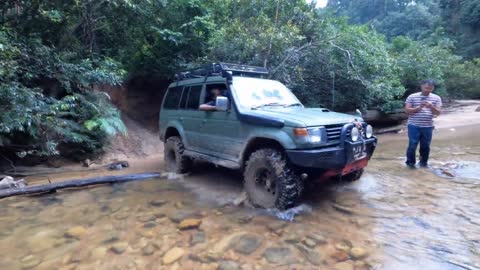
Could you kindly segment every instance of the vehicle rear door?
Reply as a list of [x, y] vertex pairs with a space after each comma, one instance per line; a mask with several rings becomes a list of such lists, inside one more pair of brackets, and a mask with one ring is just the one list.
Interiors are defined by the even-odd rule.
[[186, 139], [184, 141], [187, 149], [195, 151], [200, 152], [202, 148], [201, 138], [199, 133], [203, 123], [201, 119], [203, 115], [199, 110], [200, 98], [202, 92], [203, 86], [201, 83], [196, 85], [186, 86], [183, 93], [180, 103], [181, 115], [179, 119], [184, 129]]

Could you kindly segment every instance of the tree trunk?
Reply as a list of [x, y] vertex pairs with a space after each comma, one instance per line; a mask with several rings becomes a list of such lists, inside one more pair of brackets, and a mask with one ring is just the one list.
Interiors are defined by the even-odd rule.
[[112, 183], [119, 183], [131, 181], [144, 180], [150, 178], [158, 178], [162, 176], [160, 173], [143, 173], [141, 174], [134, 174], [114, 176], [107, 176], [92, 178], [82, 179], [78, 179], [55, 183], [40, 185], [33, 186], [29, 186], [22, 188], [15, 188], [3, 190], [0, 190], [0, 199], [13, 196], [33, 194], [42, 193], [47, 193], [55, 191], [59, 189], [71, 188], [75, 188], [93, 185]]

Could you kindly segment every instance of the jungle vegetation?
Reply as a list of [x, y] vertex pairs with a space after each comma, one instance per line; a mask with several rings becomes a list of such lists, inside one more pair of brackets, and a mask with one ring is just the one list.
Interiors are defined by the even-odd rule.
[[480, 31], [480, 0], [460, 0], [456, 1], [436, 0], [330, 0], [326, 9], [319, 9], [303, 0], [97, 0], [3, 0], [0, 4], [0, 153], [13, 153], [20, 157], [31, 155], [47, 156], [56, 155], [78, 158], [100, 153], [111, 135], [127, 132], [118, 110], [110, 103], [108, 95], [94, 89], [102, 85], [123, 85], [128, 78], [150, 74], [169, 79], [175, 71], [213, 61], [222, 61], [264, 66], [271, 70], [271, 77], [284, 82], [307, 106], [322, 106], [341, 111], [375, 108], [388, 112], [402, 106], [405, 95], [416, 90], [421, 79], [432, 78], [438, 82], [438, 92], [445, 97], [480, 98]]

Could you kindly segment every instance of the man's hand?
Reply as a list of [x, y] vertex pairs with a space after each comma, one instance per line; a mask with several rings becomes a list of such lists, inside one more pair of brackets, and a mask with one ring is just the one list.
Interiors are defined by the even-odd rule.
[[425, 108], [433, 109], [434, 107], [434, 105], [430, 102], [426, 101], [422, 103], [422, 107], [427, 107]]
[[422, 103], [422, 107], [424, 107], [430, 109], [434, 115], [440, 115], [441, 111], [440, 107], [437, 107], [430, 102], [425, 101], [425, 102]]
[[405, 109], [406, 113], [409, 114], [417, 113], [421, 111], [424, 107], [424, 104], [423, 104], [420, 106], [415, 108], [410, 105], [411, 104], [406, 104]]

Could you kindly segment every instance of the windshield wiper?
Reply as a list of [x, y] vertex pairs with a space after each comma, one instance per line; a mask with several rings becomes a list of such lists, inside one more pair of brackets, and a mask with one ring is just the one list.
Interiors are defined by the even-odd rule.
[[302, 106], [302, 104], [300, 103], [291, 103], [293, 104], [284, 105], [284, 107], [289, 107], [298, 106]]
[[260, 104], [262, 105], [252, 106], [251, 109], [257, 109], [261, 107], [268, 106], [284, 106], [286, 105], [276, 102], [272, 102], [274, 103]]

